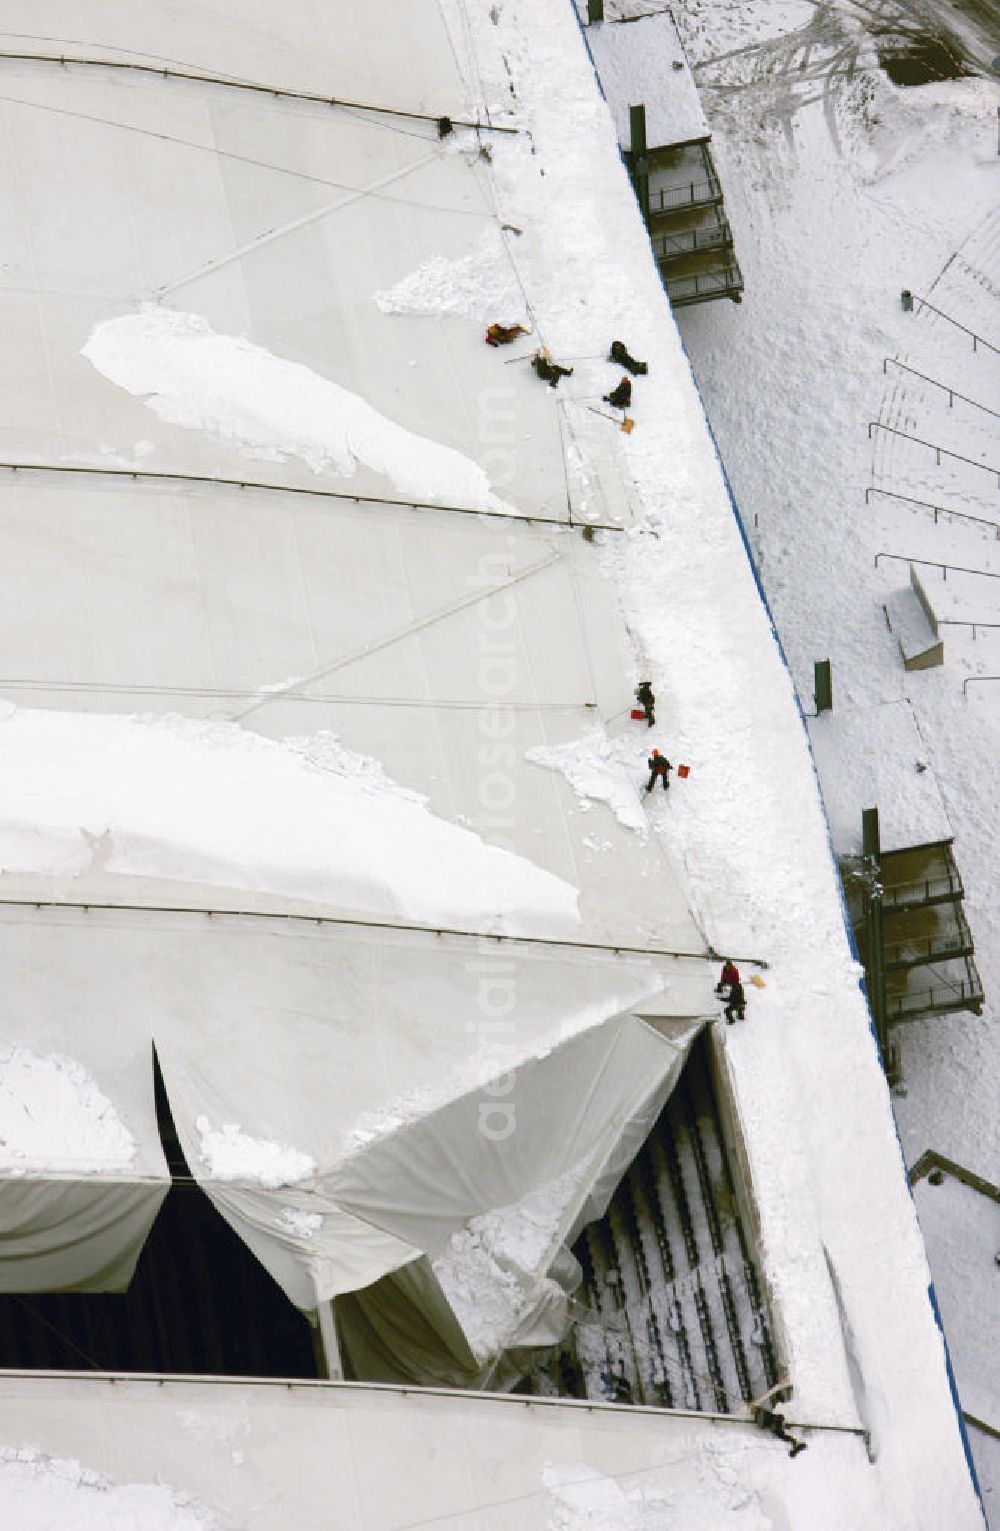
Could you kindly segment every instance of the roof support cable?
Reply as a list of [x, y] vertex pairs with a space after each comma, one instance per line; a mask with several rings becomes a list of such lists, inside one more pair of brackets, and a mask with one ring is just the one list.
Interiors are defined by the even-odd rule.
[[456, 505], [440, 502], [399, 499], [303, 486], [277, 484], [265, 481], [214, 475], [44, 462], [0, 460], [0, 468], [13, 474], [36, 473], [60, 475], [78, 475], [124, 479], [136, 482], [208, 485], [343, 501], [358, 505], [431, 511], [512, 522], [553, 526], [587, 525], [596, 530], [620, 532], [626, 529], [622, 523], [607, 521], [571, 522], [563, 516]]
[[[494, 945], [532, 946], [569, 950], [717, 964], [722, 955], [712, 947], [699, 951], [669, 949], [656, 946], [580, 940], [561, 937], [521, 935], [450, 927], [440, 927], [339, 915], [197, 905], [168, 905], [114, 901], [2, 896], [0, 908], [21, 908], [31, 910], [73, 910], [85, 912], [184, 915], [203, 915], [209, 918], [227, 918], [292, 922], [315, 927], [333, 927], [463, 939]], [[734, 954], [730, 960], [766, 971], [770, 964], [763, 957]]]
[[497, 583], [485, 584], [454, 602], [370, 643], [362, 645], [312, 672], [256, 699], [251, 705], [231, 715], [230, 721], [241, 722], [248, 716], [275, 701], [293, 699], [302, 688], [421, 632], [434, 625], [512, 587], [562, 561], [560, 554], [552, 553], [545, 558]]
[[502, 125], [454, 116], [395, 107], [265, 84], [193, 69], [168, 67], [85, 55], [52, 54], [43, 52], [0, 50], [0, 58], [13, 62], [31, 62], [130, 72], [161, 78], [209, 84], [222, 88], [329, 107], [356, 111], [432, 124], [440, 131], [440, 124], [447, 119], [451, 127], [513, 135], [518, 135], [522, 129], [513, 125]]

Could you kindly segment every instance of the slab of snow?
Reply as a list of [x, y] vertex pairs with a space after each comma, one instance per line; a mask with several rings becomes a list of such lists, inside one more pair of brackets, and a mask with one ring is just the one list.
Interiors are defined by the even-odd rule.
[[53, 1458], [25, 1448], [18, 1450], [0, 1449], [0, 1519], [7, 1531], [217, 1531], [221, 1524], [216, 1515], [160, 1483], [115, 1484], [71, 1459]]
[[491, 492], [487, 475], [470, 459], [454, 449], [412, 433], [381, 414], [358, 395], [298, 363], [288, 361], [242, 338], [217, 334], [201, 316], [150, 305], [136, 313], [106, 320], [95, 327], [81, 352], [105, 378], [144, 400], [163, 421], [204, 432], [238, 449], [280, 461], [297, 456], [313, 470], [350, 478], [360, 463], [386, 476], [398, 495], [483, 509], [510, 509]]
[[736, 1465], [726, 1463], [726, 1447], [692, 1436], [684, 1455], [654, 1474], [608, 1476], [583, 1463], [548, 1463], [543, 1471], [546, 1531], [676, 1531], [722, 1531], [723, 1527], [741, 1531], [778, 1531], [779, 1524], [763, 1509], [766, 1496], [751, 1487]]
[[[344, 745], [334, 733], [324, 730], [311, 735], [287, 738], [284, 745], [300, 754], [314, 766], [336, 777], [348, 779], [367, 796], [396, 798], [426, 807], [428, 802], [427, 796], [402, 786], [387, 775], [380, 760]], [[278, 692], [296, 684], [296, 679], [268, 689]]]
[[373, 300], [384, 313], [436, 317], [441, 316], [465, 318], [485, 324], [492, 322], [529, 325], [523, 294], [517, 282], [514, 269], [498, 231], [489, 227], [473, 254], [454, 260], [438, 255], [389, 288], [373, 294]]
[[235, 1124], [230, 1123], [214, 1128], [207, 1116], [197, 1116], [195, 1125], [200, 1136], [200, 1153], [211, 1177], [217, 1180], [252, 1180], [269, 1189], [295, 1184], [311, 1176], [316, 1170], [315, 1160], [309, 1155], [288, 1145], [252, 1137]]
[[433, 816], [418, 795], [392, 784], [375, 762], [322, 735], [313, 746], [298, 740], [291, 749], [227, 723], [206, 723], [169, 716], [148, 718], [18, 709], [0, 720], [0, 866], [8, 870], [74, 876], [85, 872], [96, 854], [106, 871], [213, 883], [307, 898], [368, 911], [393, 911], [410, 920], [456, 925], [498, 919], [519, 932], [551, 922], [564, 929], [577, 925], [576, 892], [566, 883], [516, 855], [485, 844], [475, 833]]
[[281, 1221], [288, 1231], [304, 1239], [312, 1239], [322, 1226], [323, 1219], [322, 1215], [294, 1208], [283, 1208], [281, 1215]]
[[582, 808], [589, 809], [594, 801], [605, 802], [623, 826], [645, 836], [649, 830], [649, 823], [640, 799], [637, 783], [645, 766], [646, 755], [630, 741], [609, 738], [602, 730], [594, 730], [577, 740], [561, 745], [531, 747], [525, 751], [525, 758], [533, 763], [563, 773], [575, 792]]
[[109, 1100], [78, 1061], [61, 1054], [40, 1055], [27, 1047], [0, 1048], [0, 1171], [17, 1174], [57, 1171], [87, 1172], [125, 1170], [135, 1161], [136, 1143]]
[[478, 1361], [496, 1354], [515, 1327], [529, 1301], [537, 1301], [538, 1289], [555, 1285], [541, 1277], [544, 1264], [552, 1257], [569, 1209], [579, 1203], [593, 1155], [589, 1156], [552, 1182], [536, 1189], [517, 1203], [481, 1214], [452, 1236], [444, 1253], [432, 1261], [432, 1267]]
[[452, 1235], [447, 1250], [432, 1262], [434, 1272], [477, 1361], [484, 1362], [497, 1353], [528, 1303], [528, 1284], [516, 1272], [502, 1266], [471, 1226]]
[[809, 731], [834, 845], [839, 855], [861, 852], [861, 815], [864, 808], [878, 807], [882, 851], [951, 839], [953, 832], [934, 772], [928, 768], [927, 754], [907, 699], [870, 707], [836, 708], [809, 720]]

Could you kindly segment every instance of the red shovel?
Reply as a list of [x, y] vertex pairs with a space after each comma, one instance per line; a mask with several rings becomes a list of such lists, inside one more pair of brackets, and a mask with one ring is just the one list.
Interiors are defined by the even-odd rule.
[[687, 778], [690, 773], [690, 767], [686, 764], [679, 764], [677, 770], [678, 777], [683, 778]]
[[630, 715], [632, 720], [643, 720], [646, 715], [643, 709], [639, 708], [632, 708]]

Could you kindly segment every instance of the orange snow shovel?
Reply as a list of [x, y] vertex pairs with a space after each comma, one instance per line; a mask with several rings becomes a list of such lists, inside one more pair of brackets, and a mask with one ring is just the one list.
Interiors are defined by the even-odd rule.
[[757, 973], [750, 975], [749, 981], [758, 989], [762, 989], [766, 987], [765, 982], [761, 976]]
[[690, 770], [689, 765], [685, 764], [679, 764], [677, 768], [677, 776], [683, 779], [689, 778]]

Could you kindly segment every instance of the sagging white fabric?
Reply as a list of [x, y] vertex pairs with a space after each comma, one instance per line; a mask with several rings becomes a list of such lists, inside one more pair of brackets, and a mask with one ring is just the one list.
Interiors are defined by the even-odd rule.
[[[662, 1005], [663, 976], [649, 959], [285, 921], [64, 911], [50, 924], [26, 917], [0, 928], [0, 959], [29, 949], [35, 970], [29, 1031], [38, 1038], [37, 971], [58, 962], [61, 989], [87, 1018], [88, 1062], [144, 1147], [133, 1174], [106, 1188], [85, 1167], [33, 1201], [22, 1176], [0, 1184], [7, 1221], [22, 1208], [21, 1272], [7, 1290], [114, 1289], [124, 1285], [168, 1183], [156, 1133], [150, 1057], [154, 1042], [176, 1129], [191, 1173], [294, 1304], [307, 1312], [333, 1297], [366, 1296], [353, 1343], [406, 1351], [398, 1329], [414, 1331], [408, 1364], [416, 1377], [497, 1380], [500, 1354], [559, 1338], [575, 1270], [563, 1246], [584, 1215], [597, 1216], [670, 1092], [698, 1023], [669, 1039], [640, 1018], [644, 1004]], [[480, 1259], [478, 1221], [499, 1214], [500, 1223], [487, 1229], [486, 1286], [504, 1288], [510, 1301], [476, 1329], [466, 1299], [479, 1276], [462, 1262], [467, 1252]], [[70, 1271], [63, 1206], [93, 1221], [96, 1258]], [[509, 1251], [504, 1244], [527, 1197], [531, 1238]], [[115, 1080], [101, 1059], [128, 1057], [128, 1075]], [[345, 1302], [340, 1322], [350, 1346], [352, 1305]]]

